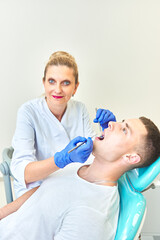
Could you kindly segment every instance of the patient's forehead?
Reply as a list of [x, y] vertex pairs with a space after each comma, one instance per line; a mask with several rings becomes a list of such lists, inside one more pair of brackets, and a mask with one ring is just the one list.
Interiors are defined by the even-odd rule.
[[123, 121], [126, 122], [131, 130], [132, 133], [135, 134], [143, 135], [143, 136], [147, 135], [147, 130], [145, 126], [141, 120], [137, 118], [133, 118], [135, 119], [128, 119]]

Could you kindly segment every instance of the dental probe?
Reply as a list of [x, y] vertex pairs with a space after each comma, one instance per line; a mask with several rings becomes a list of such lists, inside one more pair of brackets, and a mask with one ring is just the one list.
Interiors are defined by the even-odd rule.
[[[86, 143], [86, 141], [83, 142], [79, 144], [75, 147], [73, 148], [69, 151], [67, 152], [69, 153], [76, 149], [82, 145]], [[98, 134], [96, 134], [91, 138], [93, 138]]]
[[[99, 127], [100, 134], [102, 131], [101, 126], [99, 121], [98, 123]], [[99, 109], [95, 108], [97, 114], [97, 110]]]

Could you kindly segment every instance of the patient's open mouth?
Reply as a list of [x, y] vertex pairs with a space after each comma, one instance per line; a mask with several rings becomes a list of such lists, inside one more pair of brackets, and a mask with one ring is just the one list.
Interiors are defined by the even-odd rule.
[[95, 138], [95, 140], [102, 141], [104, 139], [104, 135], [102, 135], [100, 136]]
[[104, 135], [101, 136], [97, 138], [100, 140], [103, 140], [104, 139]]

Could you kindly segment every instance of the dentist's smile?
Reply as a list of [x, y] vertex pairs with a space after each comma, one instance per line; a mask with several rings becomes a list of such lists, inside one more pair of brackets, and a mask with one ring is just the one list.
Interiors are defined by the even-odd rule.
[[56, 99], [60, 99], [64, 97], [63, 96], [59, 96], [53, 95], [51, 96]]

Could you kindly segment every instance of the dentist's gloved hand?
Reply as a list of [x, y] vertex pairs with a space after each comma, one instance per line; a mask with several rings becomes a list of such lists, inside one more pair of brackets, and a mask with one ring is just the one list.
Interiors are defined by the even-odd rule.
[[96, 114], [96, 118], [92, 121], [96, 123], [98, 123], [99, 122], [102, 128], [103, 131], [105, 128], [108, 128], [108, 123], [111, 121], [116, 121], [116, 118], [112, 112], [108, 110], [102, 109], [98, 109]]
[[[60, 168], [63, 168], [70, 163], [74, 162], [78, 162], [83, 163], [87, 160], [92, 151], [93, 147], [93, 142], [91, 138], [90, 137], [87, 139], [84, 137], [79, 137], [81, 136], [74, 138], [61, 152], [57, 152], [54, 156], [54, 160], [56, 165]], [[67, 152], [69, 151], [73, 148], [76, 147], [77, 143], [79, 143], [80, 142], [86, 142], [86, 143], [69, 153]]]

